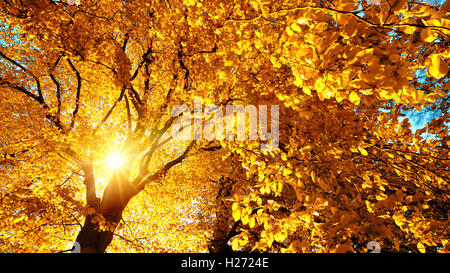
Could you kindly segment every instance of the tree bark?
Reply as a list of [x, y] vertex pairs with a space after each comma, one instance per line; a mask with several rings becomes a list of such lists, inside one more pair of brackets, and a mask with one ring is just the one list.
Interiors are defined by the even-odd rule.
[[[96, 213], [88, 215], [85, 220], [85, 222], [76, 239], [76, 240], [80, 245], [81, 253], [104, 253], [111, 242], [113, 238], [114, 232], [122, 218], [122, 214], [132, 197], [136, 195], [136, 191], [130, 182], [119, 175], [113, 175], [113, 178], [106, 188], [103, 195], [99, 208], [96, 208]], [[109, 229], [105, 230], [100, 230], [100, 224], [96, 215], [103, 216]]]
[[[184, 160], [195, 143], [195, 140], [189, 144], [184, 153], [179, 156], [175, 159], [169, 162], [161, 169], [157, 172], [141, 180], [130, 182], [128, 178], [130, 168], [125, 168], [114, 173], [110, 182], [104, 192], [101, 201], [95, 196], [95, 182], [92, 163], [83, 163], [81, 164], [85, 173], [86, 197], [88, 205], [96, 210], [96, 213], [87, 216], [84, 224], [78, 235], [76, 240], [79, 244], [81, 249], [81, 253], [103, 253], [111, 242], [113, 238], [114, 232], [122, 218], [122, 214], [130, 200], [142, 190], [149, 181], [155, 180], [164, 175], [171, 168]], [[96, 215], [103, 216], [109, 229], [107, 230], [101, 230]], [[164, 133], [164, 129], [161, 133]]]
[[232, 247], [227, 244], [231, 238], [236, 235], [235, 230], [237, 227], [232, 219], [231, 209], [231, 205], [225, 200], [232, 197], [232, 193], [234, 181], [232, 179], [221, 177], [218, 182], [219, 183], [219, 187], [215, 202], [216, 214], [216, 221], [214, 226], [214, 230], [212, 238], [209, 242], [208, 245], [209, 252], [214, 253], [233, 253]]
[[[107, 248], [111, 242], [113, 238], [114, 230], [100, 230], [99, 222], [93, 221], [94, 215], [88, 215], [82, 228], [78, 235], [76, 240], [80, 245], [81, 253], [104, 253]], [[114, 215], [110, 215], [112, 216], [105, 217], [106, 221], [115, 226], [116, 228], [122, 216]]]

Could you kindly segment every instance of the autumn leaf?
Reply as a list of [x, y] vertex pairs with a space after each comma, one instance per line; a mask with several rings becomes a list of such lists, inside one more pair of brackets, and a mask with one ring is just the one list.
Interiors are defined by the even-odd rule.
[[430, 28], [424, 28], [421, 32], [421, 39], [427, 42], [432, 42], [436, 39], [438, 35], [437, 32], [434, 31], [429, 29]]
[[302, 91], [306, 94], [310, 96], [312, 95], [311, 92], [311, 91], [308, 87], [304, 86], [303, 88], [302, 86]]
[[367, 245], [372, 239], [383, 243], [383, 252], [449, 252], [446, 210], [449, 180], [448, 75], [449, 44], [447, 11], [450, 1], [438, 6], [432, 1], [381, 1], [379, 6], [356, 1], [215, 1], [172, 0], [168, 1], [4, 1], [0, 3], [0, 120], [0, 252], [68, 252], [77, 242], [80, 252], [309, 252], [368, 252]]
[[354, 251], [353, 247], [347, 244], [341, 244], [337, 246], [335, 252], [338, 253], [354, 253]]
[[437, 79], [442, 77], [448, 73], [449, 68], [447, 63], [443, 60], [439, 54], [431, 54], [426, 60], [426, 66], [430, 75]]
[[363, 149], [365, 148], [359, 147], [358, 149], [362, 155], [367, 156], [368, 154], [367, 150]]
[[360, 101], [360, 97], [355, 92], [351, 92], [349, 96], [349, 98], [350, 102], [356, 105], [359, 105]]
[[426, 251], [426, 250], [425, 246], [421, 243], [419, 243], [421, 242], [417, 243], [417, 249], [418, 249], [420, 253], [425, 253]]

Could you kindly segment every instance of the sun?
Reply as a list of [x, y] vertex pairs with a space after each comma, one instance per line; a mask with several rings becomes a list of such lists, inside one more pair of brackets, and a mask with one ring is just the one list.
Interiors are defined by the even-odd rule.
[[124, 157], [120, 153], [114, 152], [107, 157], [107, 163], [109, 167], [109, 168], [113, 169], [117, 169], [121, 167], [124, 162]]

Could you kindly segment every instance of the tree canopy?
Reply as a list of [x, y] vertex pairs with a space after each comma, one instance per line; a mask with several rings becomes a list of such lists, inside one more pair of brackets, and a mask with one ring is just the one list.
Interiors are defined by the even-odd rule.
[[[71, 248], [76, 240], [84, 252], [214, 252], [241, 251], [284, 252], [368, 252], [368, 242], [377, 242], [383, 251], [404, 252], [448, 252], [449, 182], [449, 114], [450, 0], [444, 3], [398, 0], [365, 1], [355, 0], [285, 1], [278, 0], [210, 1], [176, 0], [92, 0], [70, 1], [42, 0], [5, 0], [0, 3], [0, 184], [0, 252], [60, 252]], [[229, 105], [279, 106], [279, 139], [275, 150], [261, 150], [262, 138], [241, 140], [211, 139], [179, 140], [170, 133], [179, 120], [171, 111], [180, 104], [195, 109], [195, 98], [200, 98], [204, 107], [213, 104], [224, 110]], [[422, 110], [435, 112], [422, 128], [411, 128], [408, 113]], [[203, 124], [211, 117], [203, 113]]]

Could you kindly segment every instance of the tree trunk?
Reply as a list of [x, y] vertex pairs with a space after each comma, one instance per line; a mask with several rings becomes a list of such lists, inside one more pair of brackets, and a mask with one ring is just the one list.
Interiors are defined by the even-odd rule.
[[216, 221], [214, 226], [214, 230], [212, 238], [209, 242], [208, 245], [209, 252], [214, 253], [233, 253], [232, 247], [227, 244], [231, 238], [236, 235], [235, 230], [237, 227], [232, 219], [231, 208], [231, 204], [225, 200], [232, 197], [233, 184], [235, 183], [232, 179], [221, 177], [218, 182], [219, 183], [219, 187], [215, 202], [216, 216]]
[[[99, 223], [93, 220], [94, 215], [88, 215], [82, 228], [78, 235], [76, 240], [80, 245], [81, 253], [104, 253], [107, 248], [111, 242], [113, 238], [114, 230], [109, 229], [104, 231], [100, 230]], [[122, 215], [112, 215], [104, 218], [110, 223], [108, 224], [112, 224], [114, 228], [117, 227]]]
[[[76, 240], [80, 245], [81, 253], [104, 253], [111, 242], [113, 238], [114, 232], [122, 218], [122, 214], [128, 203], [131, 199], [137, 193], [134, 188], [129, 182], [118, 175], [114, 175], [111, 181], [105, 189], [101, 202], [96, 210], [96, 214], [91, 214], [86, 217], [85, 222], [76, 239]], [[102, 215], [106, 221], [108, 228], [107, 230], [101, 230], [98, 218], [96, 219], [96, 215]]]

